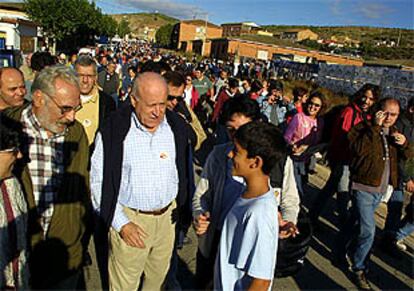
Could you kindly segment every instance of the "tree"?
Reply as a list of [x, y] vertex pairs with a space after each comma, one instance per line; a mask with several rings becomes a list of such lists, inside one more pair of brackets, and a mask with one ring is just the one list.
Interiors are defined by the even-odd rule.
[[117, 25], [115, 20], [108, 16], [103, 14], [99, 8], [94, 3], [87, 0], [24, 0], [24, 4], [25, 10], [30, 19], [38, 24], [42, 29], [46, 37], [50, 37], [54, 38], [58, 41], [69, 40], [75, 42], [71, 45], [75, 46], [93, 38], [94, 35], [104, 34], [110, 36], [115, 36]]
[[113, 37], [116, 35], [117, 31], [117, 23], [113, 18], [108, 15], [102, 15], [100, 23], [101, 23], [101, 26], [99, 32], [100, 35], [105, 35], [109, 37]]
[[129, 22], [125, 19], [122, 19], [119, 23], [117, 29], [117, 34], [122, 38], [124, 38], [127, 34], [131, 33], [131, 30], [129, 26]]
[[66, 36], [73, 34], [78, 26], [77, 16], [81, 10], [79, 10], [80, 3], [88, 0], [25, 0], [25, 10], [31, 20], [39, 24], [42, 28], [46, 36], [56, 38], [57, 40], [61, 40]]
[[170, 47], [172, 42], [172, 36], [174, 25], [172, 24], [167, 24], [165, 25], [160, 27], [157, 31], [155, 37], [158, 44], [164, 47]]

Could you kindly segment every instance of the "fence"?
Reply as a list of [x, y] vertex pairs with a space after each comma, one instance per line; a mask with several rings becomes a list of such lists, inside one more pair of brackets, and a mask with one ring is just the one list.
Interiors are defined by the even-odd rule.
[[317, 65], [313, 64], [305, 64], [289, 61], [279, 61], [274, 63], [275, 67], [276, 76], [281, 77], [286, 77], [296, 79], [316, 81], [320, 86], [328, 89], [336, 93], [341, 93], [347, 95], [353, 95], [364, 83], [371, 83], [377, 85], [381, 88], [381, 97], [394, 97], [399, 99], [403, 108], [405, 108], [409, 100], [414, 97], [414, 71], [404, 71], [396, 68], [380, 67], [364, 67], [337, 65], [321, 64]]
[[377, 85], [381, 88], [381, 97], [394, 97], [400, 100], [402, 107], [405, 108], [409, 100], [414, 97], [414, 71], [403, 71], [399, 69], [383, 67], [361, 67], [334, 65], [320, 64], [319, 67], [317, 81], [320, 86], [327, 88], [336, 93], [343, 93], [347, 95], [351, 95], [357, 91], [364, 83], [371, 83]]

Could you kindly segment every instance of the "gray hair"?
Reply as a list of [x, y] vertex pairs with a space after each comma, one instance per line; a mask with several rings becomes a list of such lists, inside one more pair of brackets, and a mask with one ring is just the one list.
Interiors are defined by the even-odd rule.
[[69, 67], [61, 65], [57, 65], [53, 66], [47, 67], [40, 71], [32, 84], [31, 91], [32, 95], [36, 90], [39, 90], [50, 96], [54, 96], [56, 88], [55, 87], [55, 83], [57, 79], [60, 79], [75, 86], [80, 90], [79, 80], [75, 74], [74, 70]]
[[74, 65], [75, 71], [76, 69], [76, 67], [79, 66], [86, 67], [93, 66], [95, 74], [96, 72], [97, 74], [97, 65], [95, 61], [91, 56], [87, 55], [80, 55], [77, 59]]

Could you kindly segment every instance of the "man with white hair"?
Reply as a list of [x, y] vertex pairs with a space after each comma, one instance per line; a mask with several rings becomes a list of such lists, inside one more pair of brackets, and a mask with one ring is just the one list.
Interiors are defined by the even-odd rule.
[[140, 75], [134, 82], [130, 100], [132, 106], [121, 106], [118, 111], [109, 117], [96, 139], [96, 146], [92, 157], [91, 170], [91, 186], [94, 208], [109, 232], [109, 290], [135, 290], [139, 288], [141, 276], [143, 273], [142, 290], [160, 290], [168, 270], [175, 239], [175, 223], [191, 215], [189, 207], [189, 187], [191, 182], [189, 178], [192, 168], [186, 123], [174, 112], [167, 109], [168, 88], [166, 83], [160, 74], [148, 72]]
[[78, 288], [83, 275], [82, 268], [86, 245], [84, 240], [90, 220], [89, 178], [88, 171], [89, 149], [86, 135], [81, 124], [75, 120], [76, 112], [81, 109], [80, 98], [79, 82], [72, 69], [62, 66], [53, 66], [44, 69], [38, 74], [32, 85], [32, 102], [19, 107], [11, 108], [4, 112], [4, 116], [16, 121], [21, 124], [24, 137], [21, 147], [23, 157], [17, 167], [16, 175], [22, 184], [28, 206], [28, 233], [30, 245], [29, 265], [31, 276], [31, 288], [36, 289], [63, 289], [74, 290]]

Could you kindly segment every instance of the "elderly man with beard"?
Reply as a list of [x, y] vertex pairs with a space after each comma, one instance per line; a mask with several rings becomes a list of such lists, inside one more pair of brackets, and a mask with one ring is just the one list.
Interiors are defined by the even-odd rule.
[[28, 236], [30, 244], [29, 266], [31, 275], [31, 288], [36, 289], [64, 289], [73, 290], [81, 287], [82, 267], [85, 245], [83, 240], [89, 224], [90, 205], [88, 165], [89, 155], [87, 138], [82, 125], [75, 120], [76, 111], [81, 110], [79, 82], [72, 69], [60, 66], [52, 66], [41, 71], [37, 76], [32, 86], [32, 102], [22, 106], [6, 110], [3, 115], [20, 123], [24, 135], [21, 150], [23, 157], [17, 166], [16, 177], [21, 181], [28, 206]]

